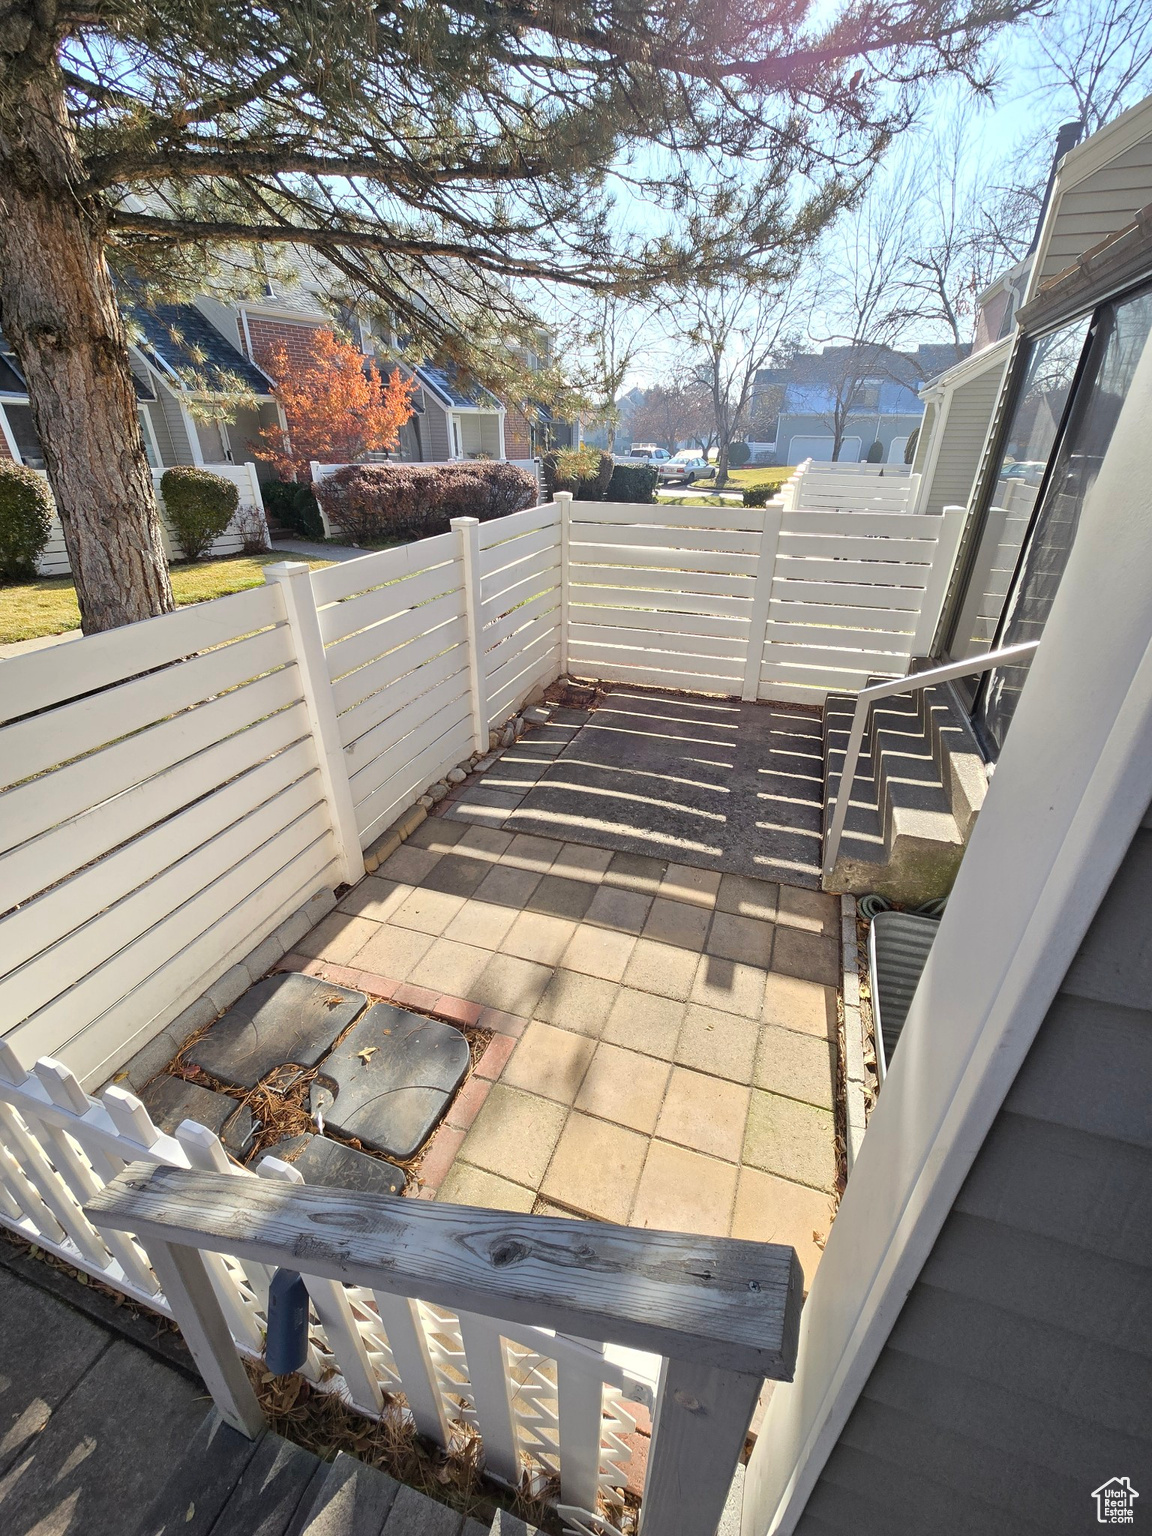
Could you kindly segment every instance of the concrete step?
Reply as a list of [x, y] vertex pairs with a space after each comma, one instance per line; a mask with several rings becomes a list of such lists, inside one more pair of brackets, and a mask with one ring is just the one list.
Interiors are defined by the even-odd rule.
[[[827, 889], [856, 893], [875, 892], [912, 906], [948, 893], [987, 785], [983, 761], [965, 712], [949, 689], [938, 686], [880, 701], [871, 711], [856, 772], [846, 824], [835, 869], [824, 882]], [[839, 784], [855, 705], [855, 695], [831, 695], [826, 702], [824, 721], [825, 796], [824, 827], [826, 837]]]

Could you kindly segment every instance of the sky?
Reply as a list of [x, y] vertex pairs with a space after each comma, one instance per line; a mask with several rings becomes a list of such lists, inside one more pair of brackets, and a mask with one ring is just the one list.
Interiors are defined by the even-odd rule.
[[[1019, 24], [1001, 34], [991, 50], [999, 76], [992, 100], [977, 100], [965, 83], [941, 82], [925, 91], [916, 125], [897, 143], [874, 175], [873, 195], [883, 198], [900, 180], [902, 160], [932, 155], [937, 137], [945, 134], [959, 112], [971, 115], [971, 152], [974, 173], [994, 163], [1002, 166], [1005, 174], [1021, 170], [1020, 162], [1039, 125], [1050, 130], [1053, 144], [1058, 124], [1076, 115], [1069, 97], [1042, 86], [1038, 70], [1038, 54], [1031, 24]], [[668, 338], [669, 324], [649, 321], [623, 389], [644, 388], [669, 375], [685, 354], [684, 342]], [[815, 313], [811, 329], [811, 344], [818, 347], [821, 336], [835, 332], [828, 316]], [[1097, 15], [1117, 0], [1081, 0]], [[941, 333], [926, 331], [918, 340], [930, 341], [946, 339]], [[624, 210], [627, 218], [643, 217], [643, 211], [635, 206]]]

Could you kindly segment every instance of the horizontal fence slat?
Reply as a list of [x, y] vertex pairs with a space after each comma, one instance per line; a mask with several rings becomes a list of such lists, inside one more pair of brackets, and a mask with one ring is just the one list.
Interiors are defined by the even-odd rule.
[[425, 786], [453, 766], [468, 757], [471, 743], [471, 711], [465, 698], [463, 711], [448, 711], [428, 722], [399, 746], [373, 780], [374, 763], [363, 771], [361, 784], [353, 786], [353, 793], [362, 792], [355, 805], [362, 841], [370, 841], [376, 829], [413, 800]]
[[559, 616], [551, 626], [540, 625], [534, 630], [530, 638], [523, 645], [517, 646], [510, 656], [491, 672], [488, 679], [487, 691], [490, 698], [504, 688], [511, 678], [533, 666], [546, 654], [557, 650], [559, 642]]
[[511, 586], [482, 590], [480, 609], [480, 624], [485, 626], [514, 609], [539, 592], [558, 587], [560, 580], [559, 558], [557, 552], [545, 552], [532, 560], [524, 562], [522, 567], [515, 568], [517, 579]]
[[422, 606], [445, 593], [460, 590], [463, 568], [460, 560], [453, 560], [398, 580], [394, 584], [369, 591], [322, 609], [319, 615], [321, 635], [326, 648], [336, 642], [389, 619], [407, 609]]
[[640, 525], [594, 525], [581, 524], [572, 528], [571, 547], [578, 552], [587, 547], [618, 547], [637, 551], [636, 563], [642, 565], [651, 550], [689, 551], [711, 558], [718, 554], [742, 554], [752, 556], [758, 554], [761, 532], [712, 529], [651, 527]]
[[[353, 800], [357, 806], [370, 793], [376, 790], [392, 773], [401, 771], [404, 764], [420, 754], [426, 746], [465, 717], [470, 709], [466, 675], [461, 674], [435, 694], [426, 695], [397, 712], [389, 723], [389, 734], [375, 737], [374, 751], [365, 746], [362, 755], [349, 757], [350, 777]], [[459, 689], [453, 696], [452, 688]]]
[[[570, 669], [576, 676], [655, 687], [669, 687], [733, 697], [736, 692], [733, 678], [717, 674], [694, 673], [672, 665], [658, 669], [654, 666], [641, 668], [625, 666], [613, 661], [570, 657]], [[681, 658], [674, 658], [677, 664]]]
[[778, 576], [772, 582], [771, 612], [778, 606], [811, 601], [845, 609], [865, 608], [918, 614], [923, 597], [923, 588], [907, 588], [865, 585], [852, 582], [784, 579]]
[[258, 763], [230, 782], [222, 781], [215, 792], [118, 847], [115, 852], [85, 867], [81, 862], [77, 873], [8, 915], [3, 926], [4, 961], [11, 971], [100, 913], [282, 790], [317, 769], [312, 741], [303, 739], [268, 761]]
[[542, 620], [545, 615], [558, 609], [561, 603], [561, 596], [559, 587], [549, 587], [482, 629], [481, 638], [486, 657], [490, 657], [498, 647], [523, 630], [525, 625]]
[[0, 784], [11, 785], [126, 736], [294, 660], [286, 627], [268, 630], [141, 677], [137, 677], [48, 712], [13, 723], [0, 733]]
[[773, 595], [779, 595], [781, 584], [789, 580], [818, 580], [862, 586], [870, 586], [894, 590], [924, 590], [932, 567], [928, 564], [905, 565], [898, 560], [817, 559], [791, 558], [782, 555], [777, 561], [773, 579]]
[[728, 638], [666, 632], [655, 630], [644, 634], [642, 645], [638, 630], [598, 624], [570, 624], [570, 645], [585, 646], [623, 646], [634, 651], [640, 665], [650, 651], [739, 660], [745, 655], [745, 643], [741, 640]]
[[640, 593], [647, 591], [661, 591], [743, 598], [750, 603], [754, 588], [754, 579], [750, 576], [697, 571], [675, 571], [583, 563], [573, 557], [569, 566], [573, 592], [602, 587], [613, 589], [613, 601], [620, 601], [619, 592], [631, 588]]
[[706, 636], [730, 637], [742, 647], [747, 638], [748, 619], [716, 615], [662, 611], [655, 609], [626, 608], [609, 606], [595, 607], [570, 607], [570, 623], [586, 625], [606, 624], [636, 631], [635, 642], [642, 645], [644, 634], [651, 631]]
[[478, 539], [481, 550], [485, 550], [502, 541], [549, 526], [559, 528], [559, 512], [555, 503], [547, 503], [480, 524]]
[[311, 583], [316, 602], [321, 608], [455, 559], [457, 555], [456, 540], [453, 534], [447, 533], [422, 540], [414, 541], [388, 550], [371, 553], [312, 572]]
[[30, 706], [40, 711], [63, 701], [118, 682], [135, 671], [144, 672], [284, 621], [279, 590], [269, 585], [221, 598], [73, 642], [65, 660], [51, 648], [8, 659], [0, 671], [0, 721], [27, 713]]
[[699, 571], [715, 574], [754, 576], [757, 563], [755, 554], [733, 554], [700, 550], [618, 546], [602, 542], [577, 542], [573, 540], [570, 546], [570, 563], [595, 564], [617, 569], [617, 580], [621, 569], [676, 570], [694, 574]]
[[895, 633], [836, 625], [783, 624], [771, 622], [767, 625], [766, 638], [769, 644], [805, 645], [816, 649], [827, 648], [848, 648], [908, 654], [912, 637], [911, 633]]
[[[158, 817], [204, 791], [198, 754], [220, 744], [279, 711], [287, 711], [284, 724], [271, 736], [254, 739], [252, 751], [273, 751], [286, 743], [280, 732], [305, 726], [306, 715], [287, 709], [299, 700], [299, 678], [295, 666], [277, 672], [164, 722], [140, 734], [0, 795], [0, 841], [29, 840], [0, 864], [0, 887], [6, 893], [24, 887], [24, 879], [13, 872], [17, 859], [41, 857], [41, 844], [31, 840], [64, 823], [76, 841], [76, 868], [122, 839], [104, 843], [102, 830], [93, 835], [93, 809], [116, 797], [124, 797], [109, 813], [114, 834], [119, 827], [120, 806], [145, 804], [143, 791], [154, 777], [161, 780], [158, 804], [147, 807]], [[221, 755], [230, 754], [231, 747], [221, 746]], [[217, 770], [218, 758], [211, 758], [212, 769]], [[41, 889], [46, 878], [31, 888]]]
[[785, 511], [782, 520], [781, 535], [812, 534], [826, 535], [829, 531], [906, 539], [926, 538], [935, 541], [941, 533], [942, 521], [940, 515], [876, 511], [853, 512], [846, 527], [844, 514], [830, 510], [805, 510]]
[[606, 606], [616, 612], [655, 613], [675, 613], [704, 616], [719, 616], [746, 623], [751, 611], [750, 597], [730, 597], [659, 590], [655, 588], [637, 588], [570, 584], [570, 609], [574, 616], [577, 610], [587, 608], [595, 612]]
[[640, 504], [588, 503], [573, 502], [571, 522], [583, 525], [604, 525], [637, 524], [658, 527], [761, 531], [764, 519], [764, 509], [725, 505], [680, 506], [668, 503]]
[[913, 566], [930, 564], [935, 550], [935, 541], [927, 539], [894, 539], [887, 537], [849, 536], [839, 532], [826, 534], [789, 534], [781, 530], [778, 559], [793, 560], [803, 558], [870, 561], [874, 559]]
[[917, 609], [893, 610], [824, 603], [788, 602], [773, 600], [769, 607], [769, 622], [838, 626], [843, 624], [890, 633], [911, 633], [916, 625]]

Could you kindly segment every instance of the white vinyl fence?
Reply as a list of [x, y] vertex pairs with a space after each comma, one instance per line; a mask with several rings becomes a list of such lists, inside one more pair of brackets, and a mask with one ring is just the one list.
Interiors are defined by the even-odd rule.
[[590, 502], [573, 504], [566, 546], [567, 645], [561, 668], [583, 676], [760, 699], [821, 704], [830, 691], [859, 689], [870, 676], [902, 676], [913, 656], [925, 653], [937, 621], [959, 541], [964, 509], [948, 508], [942, 516], [863, 511], [792, 511], [774, 503], [763, 509], [735, 507], [629, 506]]
[[798, 466], [794, 474], [782, 484], [777, 498], [784, 509], [906, 512], [914, 507], [919, 493], [921, 476], [912, 474], [909, 466], [892, 464], [862, 464], [806, 460]]
[[[460, 1424], [481, 1433], [488, 1472], [515, 1487], [525, 1473], [536, 1488], [558, 1477], [562, 1515], [568, 1531], [610, 1536], [616, 1527], [596, 1514], [599, 1499], [623, 1484], [631, 1453], [623, 1438], [634, 1426], [623, 1395], [651, 1402], [659, 1370], [659, 1358], [628, 1353], [609, 1359], [596, 1345], [471, 1313], [456, 1313], [415, 1300], [304, 1274], [312, 1305], [307, 1361], [300, 1374], [374, 1418], [400, 1397], [419, 1433], [446, 1447]], [[260, 1176], [303, 1182], [299, 1170], [270, 1157], [255, 1175], [231, 1162], [214, 1133], [188, 1120], [171, 1137], [157, 1130], [139, 1099], [113, 1085], [97, 1101], [87, 1096], [73, 1074], [56, 1061], [41, 1059], [25, 1074], [11, 1048], [0, 1040], [0, 1223], [133, 1299], [170, 1315], [171, 1309], [143, 1244], [126, 1234], [98, 1232], [83, 1213], [84, 1204], [130, 1162], [146, 1162], [249, 1178]], [[270, 1272], [264, 1265], [204, 1252], [209, 1277], [238, 1352], [254, 1360], [263, 1354]]]
[[[254, 512], [262, 521], [266, 516], [255, 463], [240, 464], [207, 464], [198, 467], [230, 480], [237, 485], [240, 498], [236, 514], [224, 533], [211, 544], [209, 552], [212, 557], [223, 557], [240, 552], [243, 546], [243, 536], [239, 524]], [[40, 576], [60, 577], [69, 575], [71, 570], [58, 516], [54, 512], [49, 541], [36, 564]], [[164, 469], [156, 469], [151, 472], [160, 513], [164, 552], [169, 561], [181, 559], [182, 552], [167, 522], [161, 489]]]

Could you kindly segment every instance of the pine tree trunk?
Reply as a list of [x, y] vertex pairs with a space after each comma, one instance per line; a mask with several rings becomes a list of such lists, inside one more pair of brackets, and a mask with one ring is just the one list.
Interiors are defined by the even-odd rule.
[[83, 174], [70, 128], [52, 43], [33, 31], [21, 55], [0, 58], [0, 323], [21, 364], [74, 578], [84, 632], [102, 631], [172, 610], [173, 604], [151, 474], [145, 453], [124, 332], [104, 255], [104, 229], [100, 205], [82, 195]]

